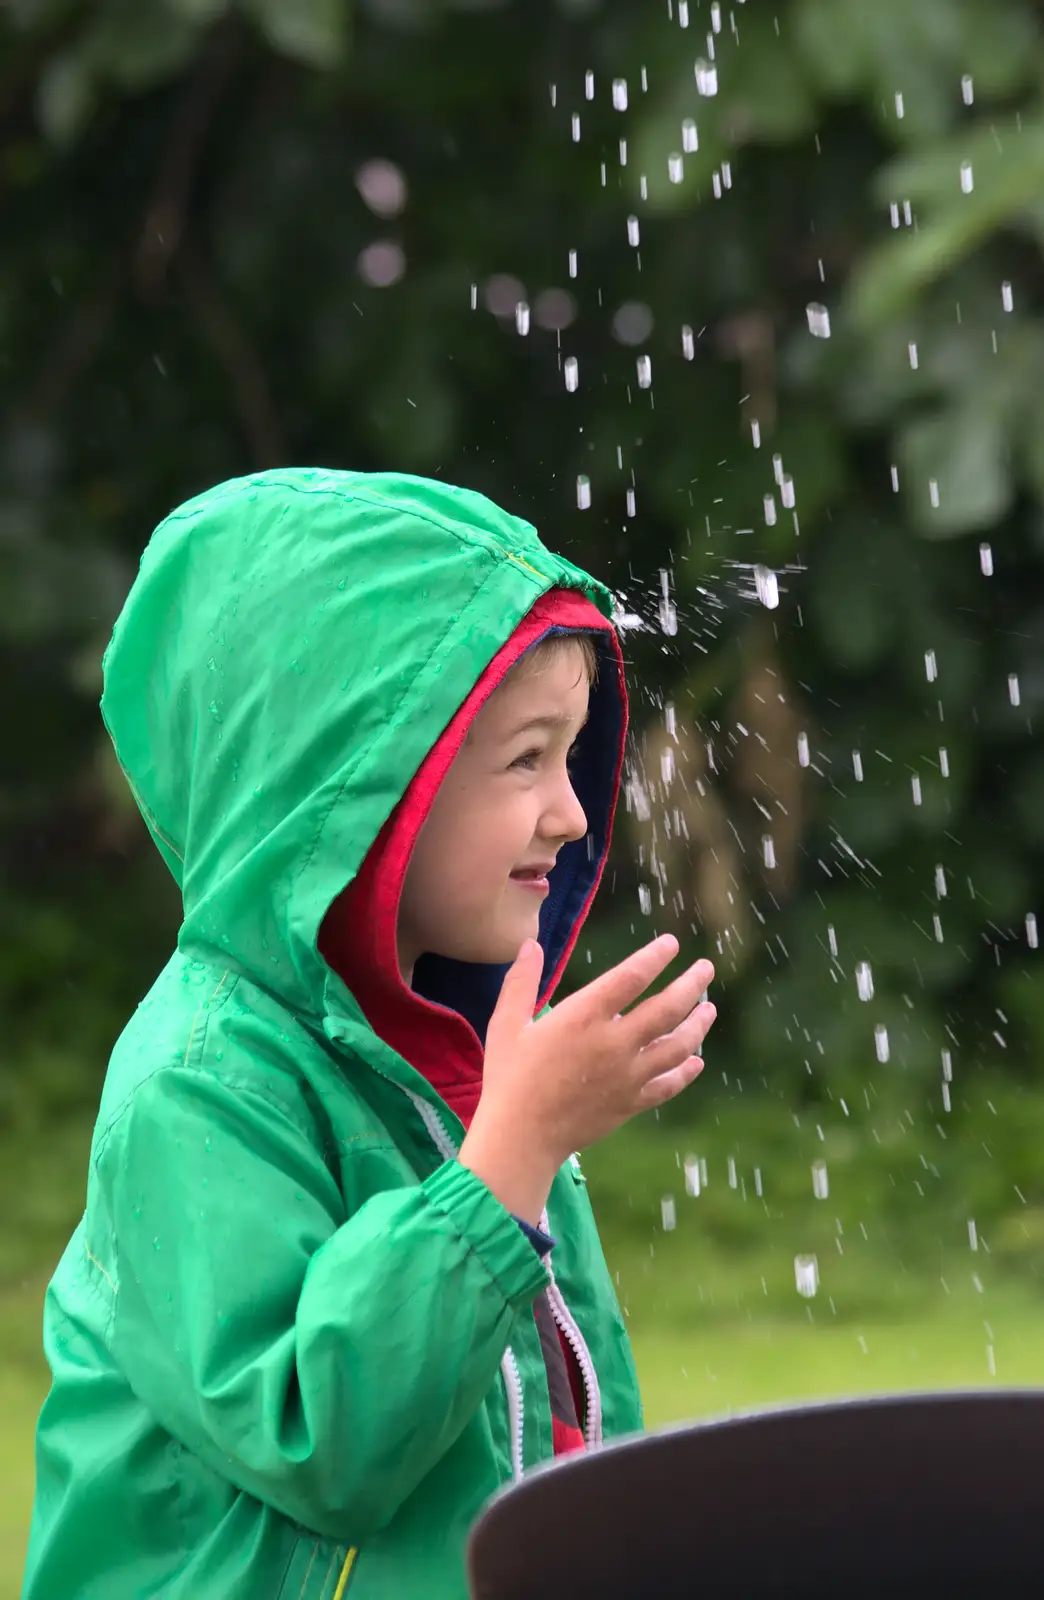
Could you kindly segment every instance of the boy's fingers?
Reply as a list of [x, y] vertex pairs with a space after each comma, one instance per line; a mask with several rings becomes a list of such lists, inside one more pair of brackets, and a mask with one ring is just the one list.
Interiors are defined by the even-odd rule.
[[698, 962], [661, 991], [643, 1002], [623, 1021], [634, 1048], [641, 1048], [677, 1029], [694, 1011], [713, 978], [714, 970], [710, 962], [704, 960]]
[[662, 1037], [658, 1037], [637, 1055], [634, 1068], [635, 1076], [639, 1084], [646, 1085], [663, 1073], [676, 1068], [687, 1059], [698, 1056], [715, 1017], [715, 1010], [710, 1004], [700, 1007], [671, 1033]]
[[535, 939], [529, 939], [523, 944], [515, 961], [505, 975], [498, 1000], [487, 1029], [487, 1034], [494, 1033], [502, 1027], [516, 1034], [532, 1021], [537, 1003], [543, 967], [543, 949]]
[[602, 1014], [613, 1019], [637, 1000], [675, 957], [679, 948], [677, 939], [670, 934], [661, 936], [634, 953], [587, 987], [586, 994]]
[[674, 1098], [698, 1077], [705, 1067], [702, 1058], [693, 1056], [688, 1058], [676, 1067], [659, 1075], [644, 1086], [640, 1096], [643, 1107], [649, 1108], [663, 1104]]

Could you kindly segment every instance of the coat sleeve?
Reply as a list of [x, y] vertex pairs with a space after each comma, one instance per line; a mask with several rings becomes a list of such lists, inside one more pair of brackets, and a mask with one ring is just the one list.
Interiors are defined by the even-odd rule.
[[96, 1154], [94, 1181], [116, 1271], [112, 1334], [114, 1353], [132, 1388], [166, 1429], [219, 1474], [312, 1531], [356, 1543], [383, 1525], [446, 1452], [496, 1381], [516, 1315], [547, 1285], [546, 1268], [510, 1214], [471, 1171], [449, 1160], [421, 1184], [376, 1193], [347, 1218], [340, 1188], [304, 1127], [264, 1094], [185, 1068], [160, 1072], [140, 1086]]

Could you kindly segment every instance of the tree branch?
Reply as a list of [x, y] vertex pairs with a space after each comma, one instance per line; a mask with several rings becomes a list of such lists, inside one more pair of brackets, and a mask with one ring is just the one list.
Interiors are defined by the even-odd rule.
[[190, 305], [203, 333], [216, 354], [228, 377], [239, 417], [258, 467], [280, 464], [286, 460], [282, 433], [261, 362], [233, 309], [224, 298], [203, 257], [190, 242], [183, 245], [179, 258]]
[[238, 55], [239, 37], [234, 27], [216, 28], [187, 86], [179, 108], [172, 121], [164, 153], [135, 253], [134, 278], [139, 294], [147, 301], [155, 300], [163, 286], [171, 260], [179, 248], [184, 233], [192, 186], [213, 117], [233, 71]]

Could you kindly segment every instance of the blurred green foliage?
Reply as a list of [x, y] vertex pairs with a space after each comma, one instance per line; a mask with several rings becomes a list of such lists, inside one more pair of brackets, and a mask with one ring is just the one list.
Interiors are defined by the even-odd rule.
[[[572, 981], [668, 924], [717, 957], [720, 1012], [700, 1107], [760, 1088], [794, 1113], [877, 1095], [940, 1121], [944, 1050], [955, 1099], [986, 1068], [1032, 1084], [1044, 1049], [1044, 992], [1024, 919], [1044, 905], [1044, 749], [1034, 726], [1044, 707], [1044, 21], [1033, 0], [727, 0], [647, 7], [611, 0], [520, 5], [387, 0], [9, 0], [0, 23], [0, 178], [6, 229], [0, 268], [0, 706], [6, 731], [0, 758], [0, 1121], [33, 1129], [90, 1109], [112, 1039], [170, 948], [177, 901], [108, 755], [96, 710], [101, 652], [151, 526], [174, 504], [217, 479], [276, 461], [403, 469], [472, 484], [535, 521], [550, 542], [606, 578], [641, 625], [626, 632], [635, 688], [633, 752], [614, 860]], [[777, 575], [779, 607], [758, 602], [759, 566]], [[873, 1001], [857, 998], [855, 966], [873, 968]], [[591, 479], [591, 507], [578, 509], [578, 475]]]

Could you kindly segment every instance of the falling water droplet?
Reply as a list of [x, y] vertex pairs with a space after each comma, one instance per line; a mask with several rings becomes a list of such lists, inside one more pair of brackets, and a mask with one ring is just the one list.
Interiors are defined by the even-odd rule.
[[969, 1248], [973, 1252], [978, 1251], [978, 1241], [977, 1228], [974, 1219], [968, 1219], [967, 1227], [968, 1231]]
[[786, 475], [782, 480], [780, 487], [781, 489], [781, 501], [784, 508], [789, 509], [793, 509], [795, 505], [795, 492], [792, 476]]
[[627, 488], [625, 492], [626, 506], [626, 513], [628, 517], [634, 517], [636, 513], [636, 497], [634, 488]]
[[571, 129], [573, 142], [579, 142], [581, 135], [581, 127], [579, 114], [573, 113], [571, 121]]
[[870, 1001], [874, 995], [874, 987], [871, 966], [869, 962], [863, 961], [856, 965], [857, 994], [860, 1000], [866, 1002]]
[[798, 736], [797, 744], [799, 765], [803, 768], [809, 767], [810, 763], [810, 758], [809, 743], [807, 733], [801, 732]]
[[626, 110], [628, 105], [628, 92], [626, 79], [618, 78], [612, 81], [612, 102], [615, 109], [619, 111]]
[[629, 244], [634, 247], [638, 246], [640, 242], [640, 234], [639, 221], [636, 215], [628, 215], [627, 222], [627, 235]]
[[1037, 919], [1035, 914], [1031, 912], [1026, 914], [1025, 923], [1026, 938], [1029, 948], [1034, 949], [1038, 949], [1038, 934]]
[[756, 449], [760, 448], [761, 442], [760, 422], [756, 419], [752, 419], [750, 424], [751, 428], [752, 445]]
[[902, 119], [905, 113], [904, 104], [904, 95], [900, 92], [896, 92], [894, 98], [895, 110], [897, 119]]
[[682, 148], [685, 153], [695, 153], [698, 149], [698, 132], [697, 125], [693, 119], [689, 118], [683, 120], [681, 127], [682, 135]]
[[828, 945], [832, 958], [837, 959], [838, 953], [838, 947], [836, 931], [833, 925], [828, 925], [827, 933], [828, 937]]
[[690, 1154], [685, 1157], [684, 1170], [686, 1193], [691, 1197], [697, 1197], [701, 1194], [700, 1159], [694, 1155]]
[[937, 678], [937, 663], [934, 650], [929, 650], [925, 652], [925, 666], [927, 682], [935, 682]]
[[890, 469], [891, 485], [893, 492], [899, 493], [899, 470], [897, 465], [892, 464]]
[[944, 935], [941, 922], [941, 918], [937, 914], [933, 914], [933, 931], [936, 942], [940, 944], [944, 943]]
[[935, 868], [935, 891], [938, 898], [946, 898], [948, 893], [945, 869], [940, 863]]
[[652, 908], [652, 896], [650, 887], [645, 884], [640, 884], [638, 889], [639, 905], [642, 914], [647, 916], [651, 914]]
[[577, 505], [580, 510], [587, 509], [591, 506], [591, 486], [589, 477], [581, 474], [577, 476], [576, 485]]
[[636, 361], [637, 379], [639, 387], [647, 390], [651, 384], [651, 359], [646, 353], [638, 356]]
[[716, 65], [702, 58], [696, 61], [694, 70], [697, 90], [698, 94], [703, 97], [714, 97], [718, 91], [718, 78]]
[[731, 1189], [736, 1190], [738, 1186], [738, 1182], [735, 1158], [731, 1156], [727, 1158], [727, 1178], [728, 1184]]
[[961, 81], [961, 88], [963, 101], [967, 105], [972, 105], [974, 98], [973, 78], [969, 75], [963, 75]]
[[762, 845], [763, 859], [765, 867], [770, 870], [775, 869], [776, 865], [776, 860], [773, 836], [765, 834], [762, 838]]
[[821, 1159], [813, 1162], [811, 1170], [814, 1196], [818, 1199], [825, 1199], [829, 1197], [829, 1184], [827, 1162]]
[[568, 392], [575, 392], [578, 387], [578, 361], [576, 357], [571, 356], [566, 358], [563, 367], [565, 386]]
[[682, 330], [682, 351], [684, 359], [691, 362], [694, 358], [694, 340], [693, 329], [687, 325], [683, 325]]
[[1018, 675], [1014, 674], [1009, 674], [1008, 679], [1008, 690], [1010, 703], [1014, 707], [1019, 707], [1021, 700], [1020, 685]]
[[768, 609], [775, 609], [779, 606], [778, 575], [771, 569], [759, 564], [755, 565], [754, 572], [757, 599]]
[[668, 160], [668, 176], [671, 183], [678, 184], [683, 181], [684, 173], [683, 156], [676, 152], [669, 155]]
[[661, 1219], [664, 1232], [673, 1231], [676, 1227], [676, 1205], [674, 1197], [669, 1195], [663, 1197], [661, 1201]]
[[992, 576], [994, 572], [994, 567], [992, 547], [989, 543], [984, 542], [979, 545], [979, 549], [980, 567], [983, 575]]
[[930, 503], [933, 508], [938, 508], [940, 502], [939, 489], [938, 483], [936, 479], [929, 479], [929, 497]]
[[875, 1049], [877, 1060], [881, 1063], [887, 1063], [890, 1058], [890, 1048], [888, 1030], [886, 1026], [879, 1024], [875, 1028]]
[[818, 1264], [816, 1255], [798, 1254], [794, 1259], [795, 1280], [797, 1292], [804, 1298], [809, 1299], [815, 1296], [819, 1285]]
[[471, 283], [470, 301], [471, 309], [473, 310], [477, 309], [478, 301], [478, 287], [477, 283]]
[[951, 1051], [947, 1049], [942, 1049], [941, 1054], [942, 1073], [944, 1080], [948, 1082], [952, 1081], [952, 1055]]
[[940, 771], [943, 778], [948, 778], [950, 773], [947, 747], [940, 747], [939, 751]]
[[974, 187], [974, 182], [973, 171], [971, 163], [966, 161], [961, 163], [960, 170], [960, 183], [962, 191], [966, 194], [971, 193]]
[[515, 319], [517, 332], [522, 336], [528, 335], [530, 328], [530, 309], [527, 303], [519, 302], [516, 307]]
[[920, 776], [915, 774], [911, 776], [911, 788], [913, 804], [916, 806], [920, 806], [922, 802], [922, 792]]
[[571, 279], [577, 278], [578, 262], [578, 254], [576, 250], [570, 250], [568, 256], [568, 274]]
[[721, 9], [718, 0], [713, 0], [710, 10], [711, 25], [713, 33], [720, 33], [721, 29]]
[[915, 341], [908, 342], [908, 356], [911, 369], [917, 370], [919, 362], [918, 347]]
[[773, 455], [772, 462], [773, 474], [777, 485], [781, 485], [783, 481], [784, 476], [782, 456], [778, 453]]
[[764, 517], [766, 525], [771, 526], [775, 525], [777, 521], [777, 510], [775, 498], [772, 494], [765, 494], [763, 498]]
[[864, 782], [864, 777], [861, 753], [858, 751], [852, 751], [853, 770], [856, 782]]
[[806, 313], [809, 331], [814, 336], [820, 338], [829, 338], [831, 333], [829, 311], [825, 306], [819, 303], [814, 302], [807, 304]]

